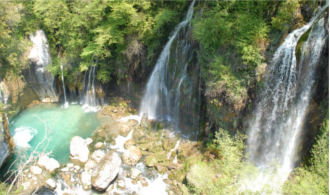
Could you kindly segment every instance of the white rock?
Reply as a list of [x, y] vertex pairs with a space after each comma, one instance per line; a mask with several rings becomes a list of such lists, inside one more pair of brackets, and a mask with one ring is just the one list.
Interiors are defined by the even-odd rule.
[[122, 163], [120, 158], [117, 152], [113, 151], [110, 151], [109, 153], [104, 156], [103, 160], [94, 167], [92, 174], [92, 185], [95, 189], [99, 191], [103, 191], [106, 190], [110, 183], [115, 179], [119, 172]]
[[89, 149], [88, 149], [86, 141], [82, 138], [78, 136], [76, 136], [72, 138], [70, 142], [70, 150], [71, 160], [74, 161], [78, 161], [78, 163], [86, 163], [88, 159], [89, 153]]
[[140, 170], [136, 169], [137, 168], [132, 168], [130, 171], [130, 178], [134, 180], [137, 179], [140, 175], [141, 174]]
[[29, 188], [30, 184], [30, 182], [26, 182], [22, 184], [23, 186], [24, 191], [25, 190]]
[[75, 165], [74, 168], [75, 170], [79, 171], [80, 170], [80, 166], [79, 165]]
[[96, 166], [96, 162], [94, 160], [90, 159], [89, 159], [85, 165], [84, 168], [85, 171], [91, 170]]
[[32, 180], [36, 181], [37, 179], [38, 178], [34, 176], [33, 178], [32, 176]]
[[118, 179], [117, 182], [117, 187], [122, 189], [125, 188], [125, 180], [123, 179]]
[[56, 169], [60, 167], [60, 166], [59, 162], [52, 158], [50, 158], [46, 155], [42, 155], [39, 159], [38, 161], [38, 165], [41, 167], [43, 167], [50, 172], [52, 172]]
[[141, 158], [142, 156], [141, 150], [137, 147], [135, 146], [131, 146], [123, 153], [122, 157], [124, 164], [131, 166], [135, 166]]
[[86, 138], [86, 140], [85, 140], [87, 145], [89, 145], [94, 141], [90, 138]]
[[36, 166], [31, 166], [30, 171], [31, 169], [31, 172], [35, 175], [40, 175], [42, 173], [42, 169], [40, 167]]
[[100, 142], [99, 142], [95, 144], [95, 149], [99, 149], [103, 147], [104, 143]]
[[51, 179], [46, 180], [46, 185], [47, 183], [50, 187], [50, 189], [55, 189], [56, 187], [56, 181], [55, 183], [54, 179], [50, 178]]
[[101, 160], [105, 155], [105, 153], [101, 150], [97, 150], [95, 151], [94, 151], [91, 157], [94, 161], [95, 160], [98, 164]]
[[81, 179], [81, 180], [84, 190], [87, 190], [91, 188], [91, 174], [85, 171], [86, 172], [82, 172]]
[[67, 167], [63, 168], [60, 170], [63, 172], [68, 172], [69, 170], [69, 168]]
[[74, 164], [73, 163], [69, 163], [68, 162], [67, 167], [70, 168], [74, 167]]

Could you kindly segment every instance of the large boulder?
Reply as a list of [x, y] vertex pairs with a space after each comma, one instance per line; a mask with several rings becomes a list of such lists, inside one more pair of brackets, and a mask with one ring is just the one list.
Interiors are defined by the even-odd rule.
[[137, 147], [135, 146], [131, 146], [123, 153], [122, 157], [124, 164], [132, 166], [135, 166], [139, 161], [142, 156], [141, 150]]
[[60, 166], [59, 162], [52, 158], [50, 158], [46, 155], [42, 155], [39, 159], [37, 164], [41, 167], [45, 168], [47, 170], [51, 173], [56, 169], [58, 169]]
[[104, 191], [109, 185], [116, 177], [119, 172], [122, 162], [117, 152], [113, 151], [110, 151], [109, 153], [105, 155], [103, 159], [94, 167], [92, 174], [92, 185], [96, 190], [100, 191]]
[[77, 164], [82, 163], [86, 163], [88, 159], [89, 154], [89, 150], [87, 146], [87, 142], [82, 138], [78, 136], [76, 136], [72, 138], [70, 144], [70, 157], [73, 162]]

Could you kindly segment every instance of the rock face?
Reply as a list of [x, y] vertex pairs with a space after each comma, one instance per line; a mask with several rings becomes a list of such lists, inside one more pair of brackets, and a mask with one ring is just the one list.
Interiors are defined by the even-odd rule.
[[57, 102], [60, 100], [56, 94], [54, 87], [54, 76], [45, 69], [52, 62], [46, 36], [43, 30], [38, 30], [29, 37], [33, 44], [33, 46], [30, 52], [29, 58], [30, 64], [30, 68], [22, 72], [27, 82], [37, 94], [41, 102]]
[[100, 191], [104, 191], [109, 185], [116, 177], [119, 172], [122, 162], [117, 152], [113, 151], [110, 151], [109, 153], [105, 155], [103, 159], [94, 167], [92, 174], [92, 185], [96, 190]]
[[82, 138], [78, 136], [76, 136], [72, 138], [70, 144], [70, 156], [71, 160], [75, 163], [86, 163], [88, 159], [89, 153], [89, 149], [88, 149], [86, 141]]
[[60, 166], [59, 162], [52, 158], [47, 157], [49, 156], [44, 155], [40, 157], [38, 161], [38, 165], [41, 167], [43, 167], [47, 170], [52, 173], [55, 169], [59, 168]]
[[4, 120], [2, 121], [4, 122], [0, 122], [0, 167], [1, 167], [3, 163], [7, 160], [14, 151], [15, 147], [15, 143], [9, 132], [8, 122], [5, 114], [1, 114], [3, 115], [0, 115], [0, 119]]
[[122, 156], [122, 157], [124, 164], [132, 166], [135, 166], [138, 162], [142, 156], [141, 150], [138, 147], [134, 146], [130, 146], [127, 151], [124, 152]]

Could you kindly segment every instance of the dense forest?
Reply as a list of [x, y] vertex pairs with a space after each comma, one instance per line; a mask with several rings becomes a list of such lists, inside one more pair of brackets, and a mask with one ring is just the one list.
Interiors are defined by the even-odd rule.
[[[194, 147], [197, 151], [189, 156], [177, 156], [183, 163], [183, 167], [175, 173], [171, 172], [169, 178], [178, 184], [172, 184], [176, 194], [256, 194], [252, 189], [242, 190], [242, 181], [236, 178], [247, 178], [257, 174], [257, 169], [249, 160], [246, 152], [249, 119], [253, 118], [253, 112], [257, 107], [260, 94], [266, 88], [269, 71], [267, 67], [271, 62], [275, 52], [289, 34], [307, 24], [318, 7], [326, 5], [325, 1], [288, 0], [282, 1], [195, 1], [194, 14], [190, 22], [191, 26], [186, 34], [195, 54], [195, 66], [201, 71], [201, 105], [199, 110], [200, 122], [198, 138]], [[103, 0], [60, 0], [56, 1], [15, 0], [0, 2], [0, 79], [9, 81], [19, 79], [25, 80], [22, 71], [29, 68], [28, 53], [31, 49], [32, 44], [28, 38], [41, 28], [47, 36], [52, 61], [46, 70], [53, 74], [57, 83], [62, 82], [69, 89], [82, 90], [84, 83], [84, 79], [91, 67], [97, 66], [97, 80], [104, 86], [112, 85], [120, 86], [124, 83], [136, 83], [136, 90], [141, 92], [163, 48], [174, 29], [185, 17], [191, 1], [182, 0], [176, 1], [140, 1], [126, 0], [121, 1]], [[301, 157], [297, 162], [297, 167], [283, 184], [282, 194], [329, 194], [329, 138], [328, 57], [328, 47], [322, 55], [323, 63], [317, 71], [318, 79], [304, 125], [304, 142], [299, 145], [298, 153]], [[305, 56], [301, 48], [312, 30], [308, 30], [299, 39], [294, 51], [298, 62]], [[324, 29], [329, 27], [329, 11], [327, 7], [320, 17], [324, 17]], [[2, 182], [0, 188], [0, 194], [6, 194], [9, 184]], [[134, 102], [141, 99], [141, 94], [137, 97], [131, 94], [128, 98]], [[11, 111], [1, 102], [1, 113]], [[272, 186], [267, 186], [262, 192], [272, 193]], [[10, 193], [19, 193], [22, 189], [19, 185]], [[63, 79], [60, 75], [63, 66]], [[133, 107], [138, 110], [137, 102]], [[107, 96], [107, 93], [98, 96]]]

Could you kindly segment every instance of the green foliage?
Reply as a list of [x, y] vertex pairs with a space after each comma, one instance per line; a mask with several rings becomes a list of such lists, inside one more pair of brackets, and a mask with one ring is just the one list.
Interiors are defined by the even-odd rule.
[[313, 148], [311, 152], [312, 153], [311, 166], [309, 167], [300, 167], [295, 170], [293, 176], [284, 184], [283, 188], [283, 192], [287, 194], [329, 194], [329, 120], [327, 116], [323, 123], [321, 127], [321, 135], [317, 139], [317, 141]]
[[239, 133], [232, 137], [230, 136], [228, 132], [220, 128], [216, 135], [213, 144], [210, 148], [211, 150], [215, 150], [219, 153], [219, 158], [207, 163], [205, 162], [198, 162], [192, 165], [187, 176], [190, 191], [196, 194], [235, 194], [239, 193], [241, 185], [238, 179], [254, 173], [257, 173], [257, 169], [243, 160], [244, 156], [244, 139], [246, 139], [246, 136]]
[[283, 2], [279, 9], [279, 11], [276, 15], [276, 17], [272, 17], [272, 21], [271, 23], [273, 27], [279, 30], [287, 30], [289, 29], [289, 25], [293, 22], [295, 13], [299, 7], [300, 6], [299, 1], [295, 0], [288, 0]]

